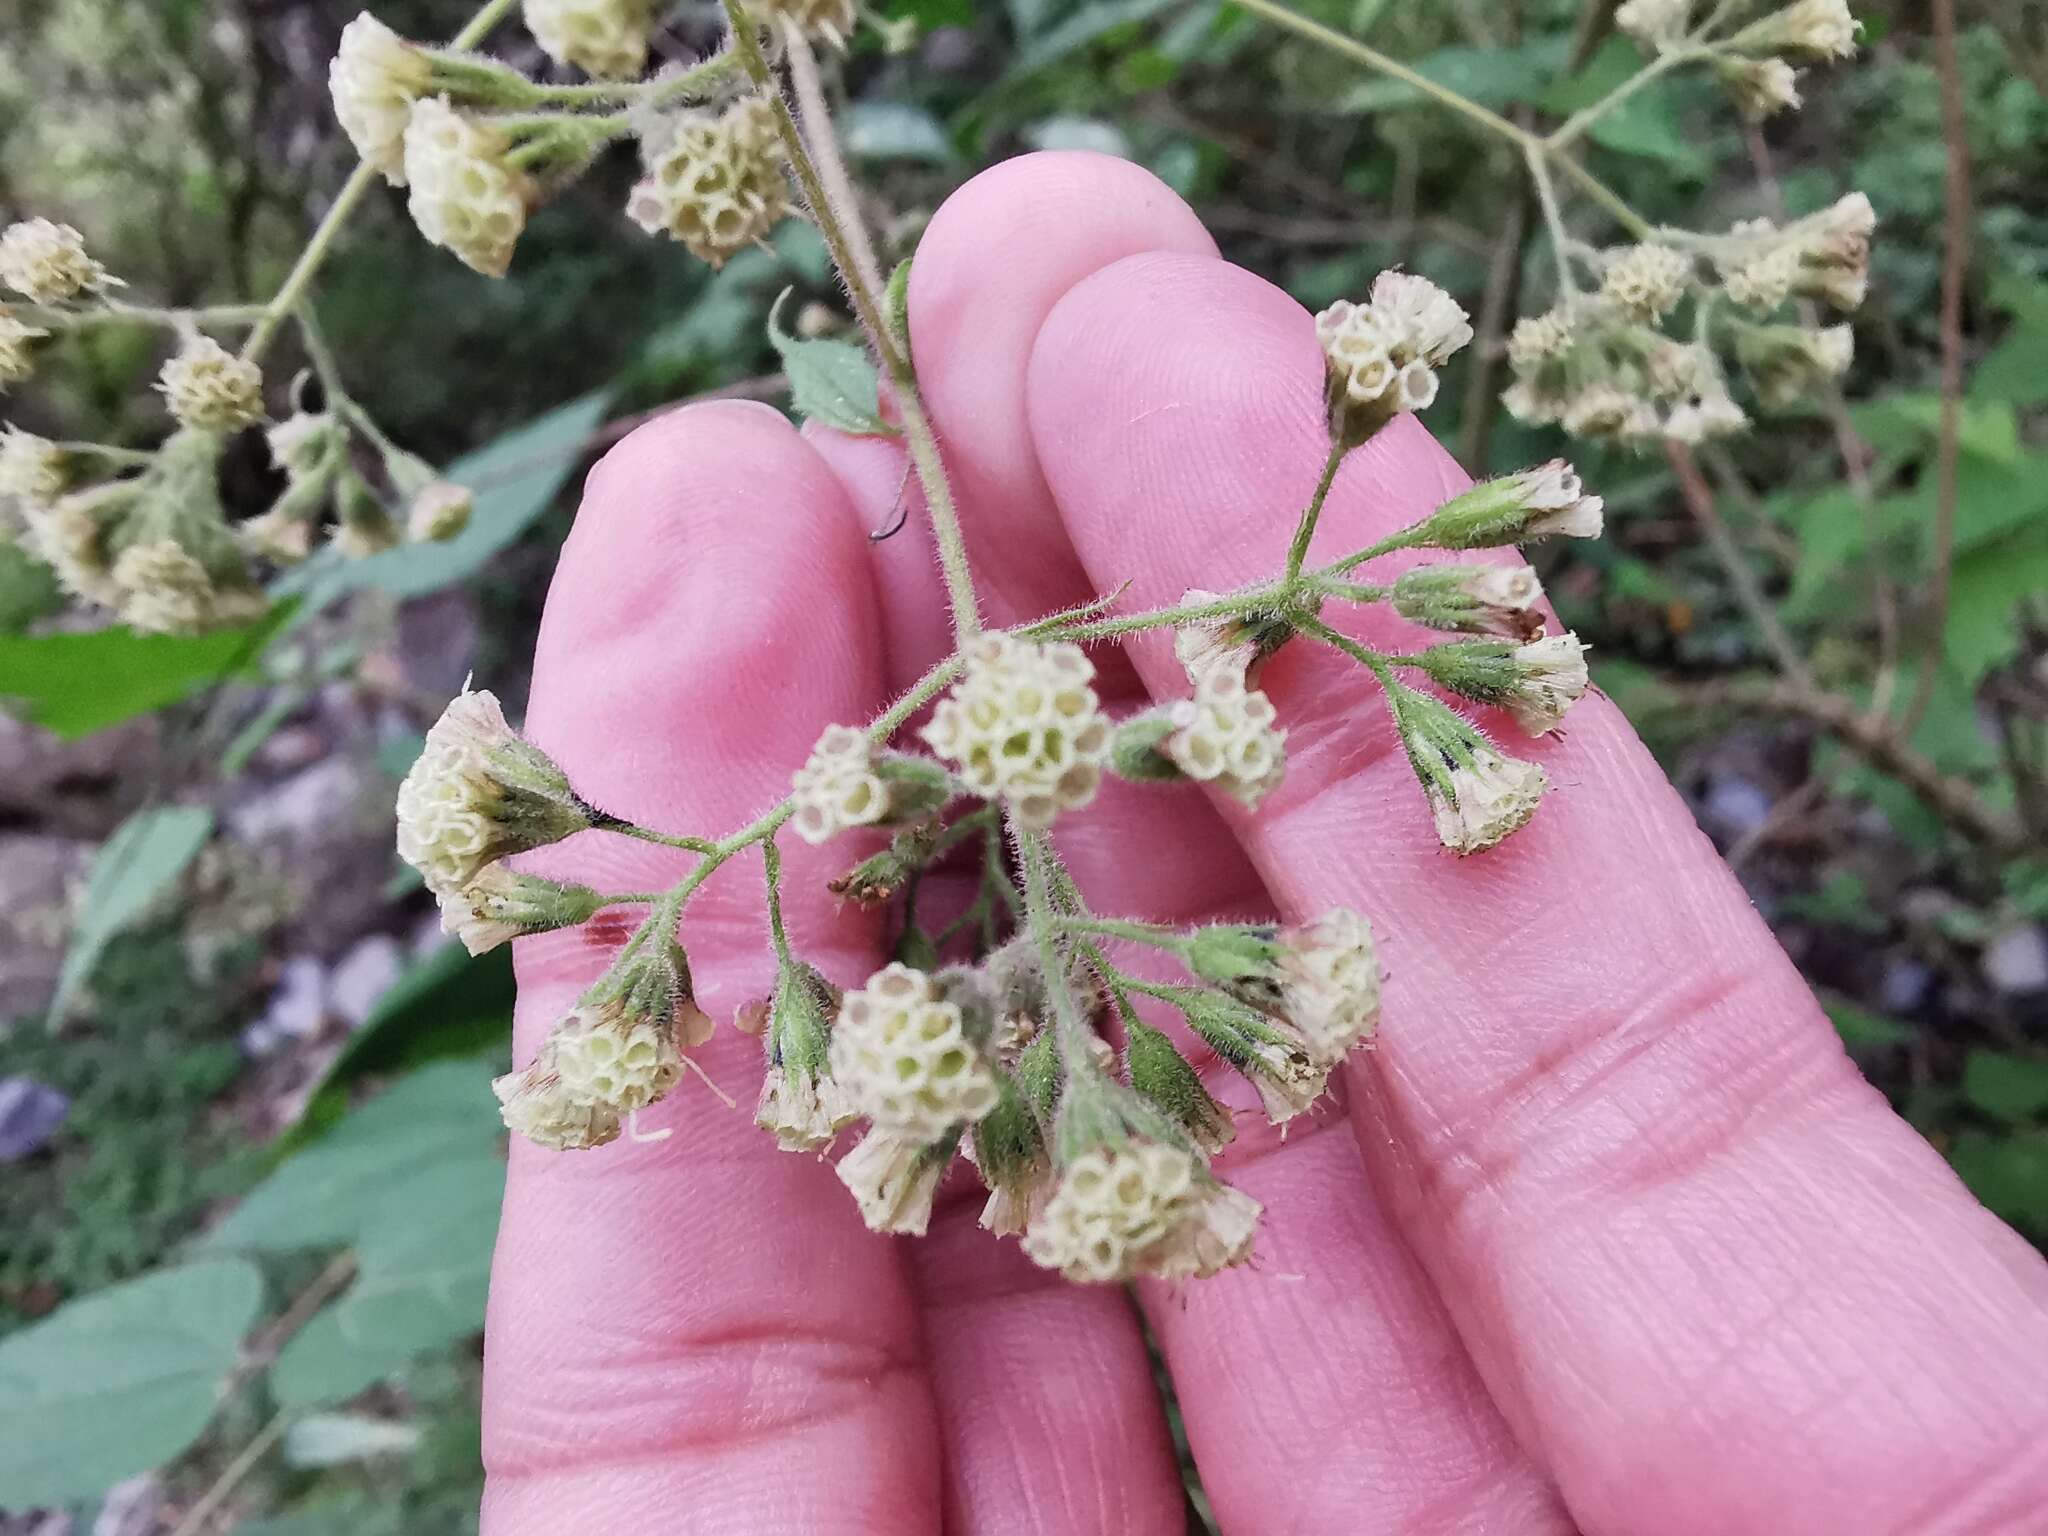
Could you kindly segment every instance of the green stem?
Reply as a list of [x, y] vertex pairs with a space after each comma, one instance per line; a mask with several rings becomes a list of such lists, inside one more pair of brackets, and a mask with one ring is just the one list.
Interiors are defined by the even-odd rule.
[[1646, 239], [1653, 234], [1653, 226], [1616, 193], [1597, 178], [1569, 153], [1560, 151], [1548, 157], [1601, 206], [1636, 240]]
[[1315, 590], [1323, 594], [1358, 603], [1378, 603], [1388, 601], [1393, 589], [1387, 586], [1377, 586], [1327, 579], [1317, 574], [1309, 578]]
[[[345, 224], [381, 173], [368, 163], [359, 163], [342, 187], [278, 292], [265, 308], [240, 353], [247, 362], [260, 359], [286, 316], [298, 306]], [[518, 4], [520, 0], [488, 0], [450, 41], [449, 48], [457, 51], [476, 46]]]
[[782, 861], [778, 845], [771, 834], [762, 840], [767, 913], [772, 941], [778, 961], [784, 968], [792, 965], [793, 961], [785, 927], [781, 898]]
[[1714, 49], [1689, 44], [1660, 53], [1654, 60], [1592, 103], [1576, 112], [1541, 141], [1546, 152], [1555, 153], [1575, 142], [1600, 119], [1645, 87], [1675, 67], [1710, 55]]
[[1178, 954], [1186, 952], [1187, 942], [1178, 933], [1161, 925], [1139, 922], [1088, 917], [1059, 919], [1059, 925], [1063, 931], [1075, 934], [1085, 933], [1126, 940]]
[[1564, 225], [1555, 187], [1540, 149], [1534, 145], [1525, 149], [1525, 163], [1536, 191], [1549, 234], [1561, 293], [1568, 299], [1577, 297], [1579, 289], [1571, 267], [1570, 255], [1571, 241]]
[[1342, 440], [1333, 439], [1323, 470], [1310, 501], [1301, 514], [1290, 547], [1283, 581], [1291, 588], [1299, 577], [1323, 507], [1347, 450]]
[[1373, 672], [1383, 684], [1392, 686], [1394, 682], [1391, 669], [1397, 659], [1369, 648], [1315, 618], [1303, 618], [1298, 626], [1302, 633], [1314, 637], [1348, 655]]
[[648, 843], [703, 854], [714, 852], [719, 845], [713, 841], [697, 837], [668, 835], [627, 820], [601, 814], [592, 819], [592, 827]]
[[1056, 1036], [1065, 1073], [1067, 1093], [1083, 1096], [1108, 1089], [1109, 1084], [1094, 1060], [1091, 1048], [1095, 1036], [1077, 1006], [1066, 978], [1066, 962], [1058, 943], [1059, 919], [1052, 904], [1049, 866], [1056, 860], [1046, 834], [1019, 829], [1016, 835], [1025, 878], [1025, 924], [1037, 944], [1046, 984], [1054, 1005]]
[[195, 1536], [204, 1529], [221, 1506], [283, 1435], [296, 1415], [296, 1409], [286, 1408], [278, 1411], [257, 1434], [228, 1464], [214, 1482], [184, 1516], [174, 1530], [173, 1536]]
[[1143, 631], [1265, 611], [1287, 604], [1288, 592], [1278, 581], [1271, 586], [1261, 587], [1206, 603], [1178, 605], [1114, 619], [1073, 624], [1056, 617], [1022, 627], [1017, 633], [1034, 638], [1049, 638], [1087, 642]]
[[1374, 544], [1341, 559], [1311, 574], [1309, 581], [1319, 583], [1329, 578], [1341, 576], [1359, 566], [1372, 560], [1407, 547], [1414, 530], [1410, 528], [1392, 535]]

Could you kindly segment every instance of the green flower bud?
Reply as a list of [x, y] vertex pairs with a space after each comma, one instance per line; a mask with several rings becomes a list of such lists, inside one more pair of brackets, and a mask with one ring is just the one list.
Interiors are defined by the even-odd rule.
[[1134, 1018], [1127, 1018], [1125, 1061], [1131, 1087], [1186, 1130], [1189, 1137], [1211, 1154], [1230, 1142], [1235, 1134], [1228, 1113], [1211, 1098], [1195, 1071], [1167, 1036]]

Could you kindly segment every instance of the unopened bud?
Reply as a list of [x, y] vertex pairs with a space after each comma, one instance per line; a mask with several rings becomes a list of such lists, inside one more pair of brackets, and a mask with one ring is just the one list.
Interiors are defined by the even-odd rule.
[[257, 364], [237, 357], [212, 338], [196, 334], [189, 337], [178, 353], [163, 365], [158, 386], [174, 419], [183, 427], [210, 432], [233, 432], [263, 419], [262, 376]]
[[1517, 646], [1485, 642], [1458, 643], [1432, 647], [1421, 654], [1422, 670], [1441, 687], [1474, 701], [1507, 709], [1528, 734], [1542, 735], [1556, 728], [1567, 709], [1583, 695], [1589, 683], [1584, 646], [1574, 634], [1568, 632]]
[[1585, 493], [1578, 474], [1564, 460], [1554, 460], [1539, 467], [1481, 483], [1457, 496], [1412, 528], [1406, 541], [1410, 547], [1469, 549], [1520, 544], [1552, 536], [1597, 538], [1602, 526], [1602, 499]]
[[597, 892], [588, 887], [517, 873], [498, 862], [487, 866], [459, 892], [437, 892], [444, 932], [458, 937], [471, 955], [480, 955], [521, 936], [577, 926], [589, 920], [603, 905]]
[[116, 283], [101, 265], [88, 255], [81, 234], [72, 227], [39, 217], [11, 224], [0, 236], [0, 284], [40, 304], [55, 304]]
[[1536, 607], [1544, 597], [1540, 581], [1531, 568], [1456, 564], [1438, 564], [1410, 569], [1395, 580], [1391, 601], [1396, 612], [1403, 618], [1438, 630], [1529, 639], [1542, 632], [1544, 621]]
[[1131, 1087], [1185, 1130], [1196, 1144], [1212, 1155], [1236, 1137], [1228, 1113], [1212, 1099], [1195, 1071], [1167, 1036], [1134, 1018], [1126, 1018], [1125, 1061]]

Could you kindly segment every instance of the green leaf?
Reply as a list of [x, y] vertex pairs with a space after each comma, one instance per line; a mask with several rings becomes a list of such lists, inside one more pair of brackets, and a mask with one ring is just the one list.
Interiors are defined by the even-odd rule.
[[90, 632], [29, 636], [0, 634], [0, 698], [13, 713], [64, 738], [76, 739], [131, 717], [175, 703], [205, 685], [248, 670], [291, 616], [292, 605], [285, 603], [251, 624], [190, 636], [139, 634], [120, 625]]
[[[1480, 105], [1495, 109], [1538, 99], [1563, 63], [1569, 47], [1569, 39], [1555, 34], [1510, 47], [1446, 47], [1412, 62], [1411, 67], [1432, 82], [1455, 91]], [[1345, 113], [1377, 111], [1429, 102], [1430, 98], [1420, 89], [1398, 80], [1374, 79], [1365, 81], [1341, 97], [1336, 108]]]
[[1959, 1134], [1947, 1151], [1951, 1164], [1974, 1195], [2003, 1220], [2035, 1233], [2048, 1232], [2048, 1135], [2017, 1133], [1990, 1135], [1973, 1131]]
[[61, 612], [66, 605], [65, 596], [52, 569], [27, 551], [19, 542], [0, 531], [0, 632], [18, 632], [36, 621]]
[[1093, 43], [1121, 27], [1145, 22], [1179, 4], [1182, 0], [1099, 0], [1082, 6], [1064, 20], [1041, 32], [1020, 50], [1010, 70], [1008, 81], [1036, 72]]
[[288, 575], [276, 586], [279, 592], [305, 592], [308, 615], [352, 591], [375, 588], [402, 599], [422, 595], [465, 581], [516, 539], [552, 505], [605, 416], [610, 397], [603, 390], [575, 399], [447, 466], [444, 476], [476, 493], [470, 522], [457, 537], [443, 542], [414, 543], [368, 558], [351, 559], [330, 548]]
[[210, 838], [215, 820], [210, 809], [194, 807], [161, 807], [137, 812], [121, 824], [96, 854], [87, 883], [82, 918], [65, 957], [49, 1012], [52, 1019], [62, 1019], [109, 940], [137, 919], [175, 881]]
[[2020, 1125], [2048, 1114], [2048, 1061], [1981, 1049], [1971, 1051], [1965, 1061], [1962, 1085], [1965, 1098], [1977, 1109], [1993, 1118]]
[[2038, 522], [2011, 539], [1981, 546], [1954, 560], [1950, 609], [1943, 637], [1945, 662], [1971, 684], [2018, 653], [2020, 630], [2013, 620], [2013, 610], [2023, 600], [2048, 589], [2048, 527]]
[[252, 1265], [218, 1258], [156, 1273], [74, 1301], [45, 1320], [0, 1342], [0, 1507], [23, 1510], [87, 1499], [126, 1477], [159, 1466], [182, 1452], [203, 1433], [262, 1301], [262, 1278]]
[[897, 429], [881, 418], [877, 370], [864, 349], [841, 340], [795, 338], [782, 329], [779, 316], [791, 290], [785, 289], [769, 312], [767, 335], [781, 358], [790, 384], [793, 407], [806, 418], [853, 435], [896, 435]]
[[[345, 1399], [400, 1369], [417, 1355], [481, 1331], [503, 1187], [504, 1164], [494, 1158], [451, 1161], [415, 1183], [407, 1201], [415, 1210], [386, 1209], [356, 1243], [359, 1277], [338, 1301], [313, 1318], [281, 1353], [271, 1374], [271, 1390], [282, 1406], [299, 1407]], [[495, 1120], [488, 1109], [472, 1103], [470, 1114]]]
[[251, 1250], [273, 1252], [362, 1243], [373, 1233], [394, 1226], [433, 1230], [443, 1218], [437, 1204], [445, 1195], [448, 1169], [498, 1165], [500, 1127], [490, 1094], [491, 1061], [477, 1058], [434, 1063], [414, 1073], [350, 1114], [332, 1132], [281, 1164], [200, 1246], [209, 1251]]
[[[1618, 152], [1654, 159], [1695, 179], [1705, 176], [1709, 163], [1692, 137], [1682, 130], [1664, 81], [1622, 101], [1597, 119], [1586, 132], [1593, 141]], [[1640, 69], [1641, 61], [1634, 44], [1616, 35], [1575, 75], [1543, 94], [1542, 103], [1549, 110], [1566, 115], [1592, 105]]]
[[1852, 1049], [1873, 1049], [1906, 1044], [1916, 1037], [1911, 1027], [1887, 1016], [1875, 1013], [1842, 999], [1824, 1000], [1824, 1008], [1845, 1045]]
[[959, 158], [954, 144], [936, 117], [925, 108], [904, 102], [884, 101], [854, 102], [839, 119], [846, 152], [856, 158], [912, 160], [945, 165]]

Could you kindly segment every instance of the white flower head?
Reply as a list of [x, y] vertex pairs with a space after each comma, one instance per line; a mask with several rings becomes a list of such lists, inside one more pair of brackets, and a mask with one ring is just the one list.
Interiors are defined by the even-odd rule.
[[33, 358], [32, 343], [48, 336], [48, 331], [24, 323], [4, 305], [0, 305], [0, 391], [4, 391], [7, 386], [27, 380], [33, 373]]
[[1413, 568], [1399, 576], [1392, 591], [1392, 605], [1399, 616], [1438, 630], [1529, 639], [1542, 631], [1543, 620], [1537, 609], [1544, 595], [1540, 580], [1530, 567], [1457, 564], [1439, 564]]
[[1527, 823], [1538, 808], [1548, 780], [1542, 769], [1535, 765], [1488, 750], [1475, 751], [1470, 762], [1451, 769], [1444, 781], [1430, 792], [1440, 841], [1450, 850], [1464, 856], [1495, 847]]
[[1649, 401], [1611, 382], [1603, 381], [1588, 386], [1569, 399], [1561, 417], [1565, 430], [1574, 436], [1623, 442], [1638, 440], [1656, 434], [1659, 427], [1657, 413]]
[[929, 760], [902, 754], [879, 754], [864, 731], [836, 724], [822, 733], [808, 760], [794, 775], [792, 824], [804, 839], [817, 844], [851, 828], [908, 820], [938, 809], [954, 791], [949, 776]]
[[1673, 248], [1655, 243], [1644, 243], [1624, 248], [1606, 259], [1601, 294], [1628, 318], [1651, 324], [1662, 319], [1685, 298], [1694, 268], [1690, 258]]
[[183, 427], [212, 432], [230, 432], [255, 424], [263, 418], [262, 375], [257, 363], [239, 358], [211, 337], [193, 334], [163, 366], [158, 386], [174, 419]]
[[849, 1101], [839, 1084], [831, 1077], [792, 1070], [786, 1066], [771, 1064], [766, 1070], [755, 1116], [756, 1124], [773, 1134], [784, 1151], [817, 1151], [829, 1145], [838, 1131], [859, 1117], [860, 1109]]
[[643, 139], [646, 174], [630, 193], [628, 216], [649, 234], [667, 233], [715, 269], [747, 247], [761, 244], [790, 210], [790, 187], [773, 105], [766, 96], [743, 97], [718, 113], [698, 112], [677, 120], [664, 139], [657, 135]]
[[1815, 329], [1792, 325], [1740, 326], [1736, 333], [1736, 351], [1761, 401], [1768, 407], [1784, 407], [1811, 398], [1815, 391], [1838, 379], [1850, 366], [1854, 353], [1853, 329], [1845, 324]]
[[366, 11], [344, 27], [337, 54], [329, 66], [329, 85], [337, 119], [361, 158], [394, 185], [406, 184], [405, 135], [413, 104], [427, 92], [433, 77], [432, 61], [425, 51], [407, 42]]
[[1316, 316], [1317, 335], [1325, 355], [1333, 432], [1347, 445], [1362, 442], [1398, 412], [1423, 410], [1433, 403], [1439, 386], [1435, 370], [1471, 340], [1473, 334], [1465, 311], [1438, 286], [1412, 274], [1388, 270], [1376, 277], [1368, 303], [1336, 302]]
[[1285, 731], [1276, 725], [1276, 709], [1265, 694], [1246, 686], [1243, 672], [1213, 668], [1196, 681], [1194, 699], [1175, 702], [1167, 712], [1173, 729], [1158, 749], [1189, 778], [1212, 784], [1253, 809], [1282, 781], [1285, 769]]
[[964, 676], [938, 705], [922, 736], [940, 758], [952, 764], [969, 792], [988, 800], [1002, 799], [1020, 824], [1035, 829], [1047, 828], [1061, 811], [1078, 809], [1094, 800], [1111, 747], [1111, 728], [1092, 685], [1094, 669], [1079, 646], [1066, 642], [1038, 644], [1000, 632], [984, 635], [968, 649]]
[[568, 1087], [553, 1068], [551, 1052], [544, 1048], [539, 1058], [527, 1068], [496, 1078], [491, 1086], [500, 1103], [503, 1122], [513, 1133], [550, 1150], [585, 1150], [605, 1145], [620, 1137], [624, 1118], [607, 1104], [579, 1096]]
[[421, 872], [431, 892], [459, 896], [485, 866], [503, 856], [552, 842], [590, 825], [590, 814], [553, 762], [511, 730], [495, 697], [487, 692], [466, 692], [456, 698], [429, 732], [421, 755], [402, 783], [397, 801], [399, 855]]
[[67, 482], [67, 459], [63, 450], [49, 440], [10, 425], [0, 431], [0, 501], [12, 500], [40, 505], [52, 504], [65, 490]]
[[1683, 40], [1690, 23], [1691, 0], [1626, 0], [1615, 9], [1613, 18], [1616, 28], [1659, 51]]
[[1747, 429], [1750, 423], [1747, 415], [1729, 394], [1725, 387], [1717, 383], [1714, 387], [1673, 407], [1665, 417], [1663, 432], [1668, 439], [1691, 445], [1737, 434]]
[[1518, 675], [1515, 686], [1503, 702], [1522, 729], [1534, 736], [1554, 731], [1570, 707], [1583, 696], [1591, 680], [1584, 657], [1587, 647], [1570, 631], [1520, 645], [1510, 656]]
[[1581, 479], [1569, 463], [1561, 459], [1475, 485], [1436, 510], [1411, 530], [1413, 546], [1446, 549], [1473, 549], [1525, 543], [1551, 536], [1597, 538], [1603, 526], [1603, 499], [1586, 494]]
[[1751, 121], [1761, 121], [1782, 110], [1798, 108], [1803, 102], [1798, 89], [1799, 72], [1784, 59], [1774, 56], [1755, 58], [1732, 54], [1719, 54], [1713, 60], [1713, 68], [1742, 114]]
[[962, 1008], [945, 998], [931, 976], [898, 963], [889, 965], [843, 999], [830, 1042], [830, 1072], [850, 1101], [880, 1128], [929, 1145], [957, 1127], [981, 1119], [997, 1104], [998, 1091], [992, 1071], [966, 1032]]
[[1061, 1168], [1053, 1194], [1025, 1232], [1021, 1245], [1034, 1262], [1080, 1283], [1113, 1283], [1149, 1273], [1172, 1279], [1209, 1275], [1249, 1258], [1259, 1208], [1257, 1202], [1214, 1181], [1191, 1152], [1148, 1140], [1093, 1147]]
[[599, 906], [597, 893], [586, 887], [520, 874], [497, 862], [485, 866], [461, 891], [436, 891], [443, 932], [457, 937], [472, 956], [481, 955], [517, 937], [579, 925], [595, 914]]
[[109, 546], [109, 533], [131, 513], [140, 493], [135, 481], [118, 481], [65, 495], [53, 502], [24, 501], [21, 505], [30, 547], [56, 574], [61, 588], [82, 601], [111, 609], [122, 605], [126, 594], [113, 578], [113, 558]]
[[415, 542], [443, 542], [455, 538], [467, 527], [474, 510], [474, 493], [467, 487], [448, 480], [436, 479], [410, 497], [407, 518], [407, 536]]
[[1377, 1030], [1381, 1001], [1381, 965], [1369, 922], [1355, 912], [1338, 907], [1303, 927], [1284, 929], [1279, 934], [1280, 1014], [1301, 1033], [1310, 1060], [1320, 1067], [1330, 1067], [1355, 1048], [1371, 1042]]
[[1860, 28], [1844, 0], [1794, 0], [1776, 13], [1746, 27], [1732, 41], [1735, 46], [1751, 53], [1789, 52], [1820, 60], [1850, 57], [1855, 52]]
[[0, 284], [40, 304], [59, 303], [115, 284], [104, 268], [87, 253], [82, 236], [75, 228], [39, 217], [11, 224], [0, 236]]
[[603, 1105], [623, 1116], [660, 1101], [678, 1081], [682, 1070], [679, 1043], [670, 1020], [634, 1010], [623, 996], [598, 1003], [583, 1002], [557, 1023], [549, 1038], [552, 1066], [571, 1096]]
[[928, 1145], [875, 1126], [837, 1164], [835, 1174], [853, 1195], [867, 1227], [878, 1232], [920, 1235], [927, 1231], [937, 1187], [952, 1159], [949, 1144]]
[[558, 63], [600, 78], [629, 78], [638, 75], [645, 66], [653, 9], [652, 0], [524, 0], [524, 22], [545, 53]]
[[1545, 364], [1559, 360], [1571, 350], [1576, 338], [1576, 328], [1570, 315], [1562, 309], [1555, 309], [1518, 320], [1509, 338], [1508, 353], [1511, 366], [1517, 374], [1531, 373]]
[[509, 161], [509, 138], [489, 121], [457, 112], [445, 98], [424, 97], [412, 107], [403, 136], [404, 176], [411, 186], [409, 208], [417, 228], [430, 243], [447, 248], [472, 269], [491, 277], [504, 276], [523, 228], [534, 191], [526, 175]]

